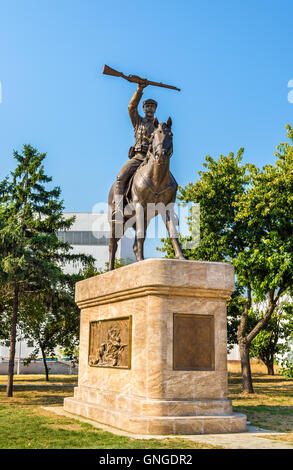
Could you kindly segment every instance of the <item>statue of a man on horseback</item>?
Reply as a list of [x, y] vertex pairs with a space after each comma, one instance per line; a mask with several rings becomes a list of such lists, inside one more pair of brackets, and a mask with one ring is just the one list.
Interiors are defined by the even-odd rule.
[[113, 220], [115, 218], [118, 223], [123, 221], [123, 205], [126, 188], [131, 177], [146, 158], [150, 139], [154, 129], [154, 115], [157, 107], [157, 103], [154, 99], [149, 99], [143, 102], [143, 109], [145, 116], [143, 117], [139, 115], [138, 108], [139, 103], [143, 94], [143, 89], [148, 85], [144, 84], [139, 84], [128, 106], [129, 115], [134, 129], [135, 139], [135, 144], [129, 150], [129, 161], [123, 165], [117, 177], [114, 187], [114, 191], [115, 207], [112, 216]]
[[170, 117], [166, 123], [161, 123], [154, 117], [157, 106], [156, 100], [149, 99], [143, 102], [144, 117], [139, 115], [138, 106], [143, 94], [143, 89], [149, 84], [179, 90], [175, 87], [154, 82], [131, 75], [127, 77], [105, 65], [104, 73], [125, 78], [130, 81], [138, 83], [138, 87], [129, 104], [128, 109], [135, 135], [135, 145], [129, 149], [129, 160], [121, 169], [116, 180], [112, 186], [108, 197], [110, 231], [109, 256], [109, 270], [113, 270], [118, 241], [129, 226], [128, 222], [132, 221], [132, 225], [135, 230], [135, 239], [133, 247], [137, 262], [144, 259], [143, 248], [147, 226], [152, 218], [159, 214], [161, 215], [165, 224], [174, 249], [176, 258], [184, 259], [178, 240], [178, 236], [176, 228], [177, 220], [174, 210], [177, 188], [177, 183], [169, 169], [170, 158], [173, 151], [172, 121]]

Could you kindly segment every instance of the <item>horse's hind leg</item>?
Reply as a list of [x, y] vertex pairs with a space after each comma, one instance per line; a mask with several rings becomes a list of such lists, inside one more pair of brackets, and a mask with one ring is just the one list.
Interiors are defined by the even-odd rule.
[[109, 271], [113, 270], [115, 265], [115, 257], [119, 239], [120, 241], [120, 237], [115, 237], [115, 222], [114, 220], [111, 224], [111, 230], [109, 246]]
[[136, 229], [136, 223], [135, 225], [134, 223], [133, 228], [135, 231], [135, 237], [133, 245], [133, 251], [135, 255], [137, 262], [138, 260], [138, 246], [137, 242]]
[[178, 239], [178, 233], [176, 228], [175, 219], [175, 215], [173, 211], [168, 210], [166, 214], [166, 219], [164, 220], [166, 225], [169, 236], [170, 239], [177, 259], [185, 259], [180, 246]]
[[134, 250], [136, 257], [137, 261], [141, 261], [144, 259], [144, 255], [143, 251], [145, 238], [146, 228], [146, 223], [144, 213], [144, 209], [142, 205], [138, 202], [135, 206], [136, 218], [136, 234]]
[[115, 261], [115, 256], [117, 249], [117, 247], [118, 243], [116, 238], [112, 237], [111, 239], [110, 237], [109, 250], [109, 271], [113, 270], [114, 269]]

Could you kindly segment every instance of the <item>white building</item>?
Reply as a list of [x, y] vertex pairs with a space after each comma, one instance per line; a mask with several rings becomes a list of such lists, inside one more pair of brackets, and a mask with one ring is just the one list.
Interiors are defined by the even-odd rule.
[[[109, 224], [107, 218], [107, 214], [103, 213], [81, 212], [67, 212], [63, 214], [65, 218], [70, 218], [74, 216], [75, 220], [69, 230], [57, 232], [57, 236], [61, 239], [68, 242], [72, 247], [72, 253], [81, 254], [92, 255], [95, 260], [96, 267], [104, 269], [109, 257], [108, 253], [109, 237]], [[134, 239], [131, 230], [119, 241], [116, 258], [126, 259], [135, 261], [132, 247]], [[27, 357], [34, 349], [29, 341], [18, 341], [16, 347], [16, 359]], [[0, 344], [0, 360], [9, 358], [9, 341]], [[64, 267], [64, 271], [68, 273], [78, 272], [81, 267], [80, 263], [70, 264]]]
[[[105, 268], [105, 264], [109, 259], [108, 249], [110, 232], [109, 225], [107, 218], [107, 214], [103, 213], [81, 212], [67, 212], [63, 214], [65, 218], [75, 217], [75, 220], [69, 230], [57, 232], [58, 237], [72, 245], [72, 253], [91, 255], [96, 260], [95, 264], [97, 268]], [[133, 245], [134, 237], [131, 231], [127, 231], [129, 232], [119, 241], [116, 258], [126, 259], [130, 259], [134, 261]], [[65, 267], [65, 272], [78, 272], [81, 266], [77, 264], [73, 265], [72, 264]]]
[[239, 346], [236, 344], [235, 344], [229, 353], [227, 357], [228, 360], [239, 361], [240, 361], [240, 355]]

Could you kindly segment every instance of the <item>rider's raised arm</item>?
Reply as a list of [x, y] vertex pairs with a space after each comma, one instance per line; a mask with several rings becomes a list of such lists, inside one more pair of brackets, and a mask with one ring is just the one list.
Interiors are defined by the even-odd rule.
[[143, 94], [143, 86], [139, 85], [137, 89], [131, 99], [128, 106], [128, 110], [131, 121], [134, 128], [138, 126], [141, 119], [142, 119], [138, 112], [138, 105], [140, 101]]

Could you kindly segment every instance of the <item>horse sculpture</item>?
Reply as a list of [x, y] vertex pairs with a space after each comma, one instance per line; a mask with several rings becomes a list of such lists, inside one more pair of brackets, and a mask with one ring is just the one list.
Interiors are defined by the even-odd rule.
[[184, 259], [181, 248], [178, 241], [178, 236], [176, 228], [178, 221], [174, 211], [174, 205], [176, 197], [177, 187], [177, 183], [169, 169], [170, 160], [173, 150], [173, 135], [171, 129], [173, 123], [169, 116], [167, 123], [159, 123], [156, 118], [154, 122], [154, 131], [151, 135], [146, 162], [142, 163], [132, 178], [124, 201], [128, 203], [123, 215], [123, 219], [117, 231], [117, 221], [115, 218], [115, 206], [113, 185], [109, 193], [108, 203], [109, 211], [110, 234], [109, 253], [109, 270], [113, 270], [118, 241], [131, 225], [135, 230], [135, 239], [133, 247], [134, 253], [138, 262], [144, 259], [143, 250], [147, 226], [152, 218], [160, 213], [165, 224], [174, 249], [176, 258], [180, 259]]

